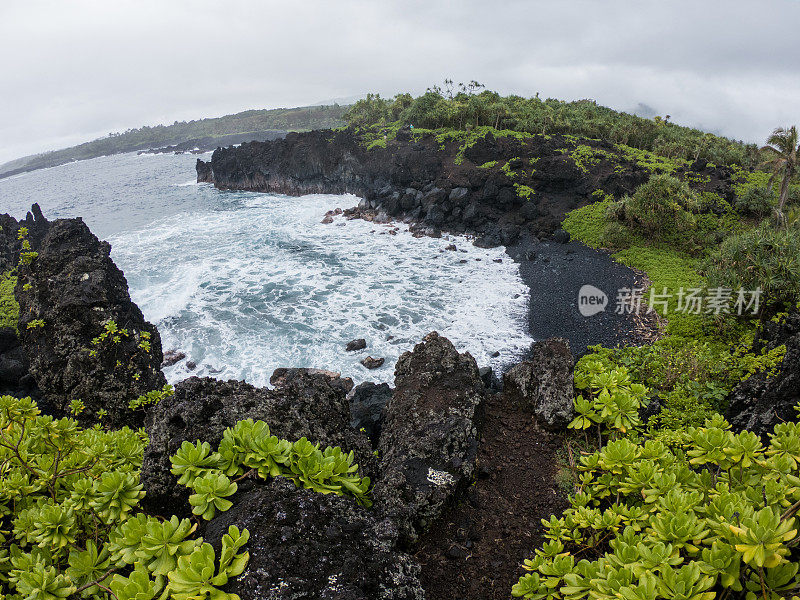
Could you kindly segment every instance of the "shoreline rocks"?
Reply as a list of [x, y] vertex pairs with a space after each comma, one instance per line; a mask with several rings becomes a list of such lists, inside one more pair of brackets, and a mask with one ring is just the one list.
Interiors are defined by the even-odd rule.
[[381, 367], [385, 363], [385, 358], [373, 358], [372, 356], [368, 356], [360, 361], [362, 365], [368, 369], [376, 369]]
[[355, 339], [347, 343], [346, 348], [345, 346], [345, 351], [350, 352], [361, 350], [366, 348], [367, 344], [364, 338]]
[[[348, 217], [360, 216], [380, 223], [399, 218], [412, 222], [420, 235], [441, 235], [442, 231], [473, 234], [477, 237], [476, 244], [487, 247], [512, 244], [522, 235], [549, 235], [558, 228], [566, 212], [594, 201], [591, 192], [598, 189], [617, 194], [631, 193], [649, 174], [623, 158], [612, 144], [589, 140], [584, 141], [604, 156], [614, 156], [624, 168], [615, 170], [611, 161], [602, 161], [585, 172], [578, 168], [570, 157], [562, 152], [571, 142], [561, 136], [536, 136], [526, 139], [486, 136], [462, 151], [459, 141], [446, 142], [442, 149], [435, 136], [425, 133], [417, 135], [404, 128], [383, 148], [366, 149], [366, 144], [349, 129], [337, 131], [315, 131], [289, 134], [283, 139], [263, 143], [253, 142], [234, 147], [217, 149], [209, 162], [197, 161], [198, 181], [211, 182], [220, 189], [234, 189], [298, 195], [316, 193], [353, 194], [363, 197], [355, 214], [352, 210]], [[520, 164], [512, 179], [502, 169], [504, 159]], [[535, 189], [535, 194], [526, 196], [518, 194], [517, 184]], [[334, 213], [328, 213], [325, 221], [330, 221]], [[535, 164], [535, 168], [521, 168]]]

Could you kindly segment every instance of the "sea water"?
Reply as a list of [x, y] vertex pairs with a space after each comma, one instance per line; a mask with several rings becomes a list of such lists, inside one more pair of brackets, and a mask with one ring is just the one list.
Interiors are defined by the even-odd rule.
[[[434, 329], [451, 340], [460, 351], [469, 351], [479, 364], [501, 369], [520, 357], [532, 342], [526, 329], [528, 294], [515, 263], [500, 249], [479, 249], [465, 237], [415, 238], [404, 224], [379, 224], [336, 217], [331, 224], [320, 223], [328, 210], [353, 206], [360, 200], [351, 195], [314, 195], [298, 197], [216, 190], [212, 185], [194, 183], [194, 156], [125, 154], [68, 164], [0, 180], [0, 210], [21, 219], [32, 202], [38, 202], [47, 218], [82, 216], [94, 233], [112, 243], [112, 258], [125, 273], [133, 300], [159, 329], [165, 350], [179, 349], [197, 366], [190, 371], [185, 360], [164, 370], [171, 383], [192, 375], [242, 380], [265, 386], [276, 367], [310, 367], [335, 370], [358, 381], [392, 382], [396, 359]], [[367, 355], [386, 360], [381, 368], [369, 371], [359, 363]], [[346, 353], [347, 341], [365, 337], [367, 349]]]

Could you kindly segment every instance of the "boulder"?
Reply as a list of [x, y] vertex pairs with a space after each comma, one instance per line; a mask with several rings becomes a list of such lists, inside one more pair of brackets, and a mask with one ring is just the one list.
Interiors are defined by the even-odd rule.
[[474, 359], [469, 353], [459, 354], [450, 341], [433, 331], [411, 351], [400, 356], [395, 369], [395, 390], [385, 410], [379, 445], [381, 476], [374, 489], [375, 501], [397, 521], [403, 543], [412, 543], [472, 479], [475, 473], [481, 413], [486, 391]]
[[452, 189], [449, 195], [449, 200], [457, 202], [467, 196], [468, 192], [468, 189], [463, 187], [458, 187], [453, 189]]
[[562, 338], [551, 338], [543, 342], [535, 343], [532, 347], [532, 355], [530, 359], [514, 366], [503, 375], [503, 388], [506, 395], [511, 401], [523, 408], [530, 410], [536, 417], [537, 422], [544, 428], [554, 431], [563, 430], [574, 416], [573, 395], [573, 377], [574, 359], [570, 350], [568, 341]]
[[360, 507], [350, 498], [318, 493], [297, 487], [289, 480], [277, 478], [270, 482], [236, 494], [233, 508], [217, 515], [206, 527], [203, 538], [218, 549], [230, 525], [248, 529], [250, 536], [246, 549], [251, 556], [243, 573], [228, 584], [225, 591], [237, 594], [244, 600], [266, 599], [277, 600], [317, 599], [322, 600], [423, 600], [424, 594], [419, 580], [420, 568], [412, 557], [397, 550], [397, 530], [392, 522], [375, 511]]
[[374, 459], [369, 441], [364, 435], [350, 428], [350, 411], [344, 390], [324, 375], [296, 373], [281, 387], [274, 390], [258, 388], [240, 381], [220, 381], [213, 379], [192, 377], [176, 384], [174, 396], [164, 399], [148, 413], [146, 427], [150, 442], [144, 454], [141, 479], [147, 493], [143, 504], [159, 514], [182, 514], [188, 512], [187, 489], [176, 484], [176, 479], [170, 472], [170, 458], [180, 447], [183, 441], [206, 441], [216, 448], [225, 429], [244, 419], [264, 420], [274, 435], [293, 441], [303, 437], [323, 446], [341, 446], [345, 451], [353, 450], [365, 474], [374, 478]]
[[368, 356], [360, 361], [362, 365], [368, 369], [376, 369], [382, 366], [385, 362], [385, 358], [373, 358], [372, 356]]
[[388, 403], [392, 395], [392, 390], [387, 383], [377, 384], [370, 382], [365, 382], [355, 387], [348, 397], [350, 404], [351, 426], [357, 430], [363, 429], [372, 442], [373, 446], [377, 446], [380, 434], [381, 424], [381, 414], [384, 408]]
[[775, 425], [784, 421], [797, 421], [797, 415], [794, 408], [800, 401], [800, 314], [795, 313], [780, 323], [768, 322], [755, 351], [771, 350], [781, 345], [786, 345], [786, 352], [778, 372], [770, 377], [768, 373], [756, 373], [738, 385], [730, 394], [726, 418], [737, 431], [748, 429], [765, 438], [772, 431]]
[[[128, 403], [144, 393], [161, 388], [166, 382], [160, 368], [163, 359], [160, 337], [155, 327], [146, 321], [138, 307], [131, 301], [126, 279], [110, 258], [111, 246], [95, 237], [81, 219], [61, 219], [49, 222], [35, 209], [36, 218], [31, 217], [20, 224], [29, 227], [31, 243], [38, 256], [28, 265], [19, 266], [17, 296], [20, 306], [20, 336], [30, 367], [30, 372], [56, 415], [66, 414], [71, 400], [82, 399], [86, 408], [77, 418], [84, 423], [96, 423], [99, 409], [108, 412], [103, 424], [113, 427], [125, 425], [140, 426], [143, 421], [143, 411], [130, 411]], [[113, 320], [121, 331], [108, 334], [106, 329]], [[26, 327], [32, 321], [42, 322], [42, 326]]]
[[28, 395], [25, 382], [30, 379], [27, 358], [15, 330], [11, 328], [0, 328], [0, 394], [9, 394], [17, 396]]
[[570, 234], [562, 229], [557, 229], [553, 235], [553, 242], [564, 244], [570, 241]]
[[177, 350], [170, 350], [165, 352], [163, 356], [162, 367], [167, 367], [172, 366], [185, 359], [186, 355], [185, 353]]
[[367, 344], [364, 338], [355, 339], [347, 343], [345, 350], [349, 352], [361, 350], [366, 348]]

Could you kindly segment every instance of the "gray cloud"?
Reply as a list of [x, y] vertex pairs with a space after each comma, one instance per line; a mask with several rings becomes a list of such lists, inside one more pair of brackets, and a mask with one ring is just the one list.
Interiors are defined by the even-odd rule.
[[748, 141], [760, 141], [778, 124], [800, 123], [799, 0], [725, 1], [576, 0], [562, 1], [325, 1], [287, 2], [251, 0], [116, 0], [112, 3], [99, 0], [4, 0], [0, 6], [0, 51], [4, 61], [0, 94], [0, 162], [24, 154], [65, 146], [128, 127], [224, 114], [250, 108], [293, 106], [375, 90], [387, 95], [406, 90], [418, 92], [448, 76], [458, 80], [476, 79], [501, 92], [570, 99], [591, 97], [614, 108], [631, 111], [640, 101], [684, 124], [700, 126]]

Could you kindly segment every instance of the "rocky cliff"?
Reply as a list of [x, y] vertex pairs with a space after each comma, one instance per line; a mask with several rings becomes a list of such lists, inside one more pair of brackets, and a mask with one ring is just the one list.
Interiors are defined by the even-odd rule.
[[[599, 197], [597, 190], [622, 197], [649, 178], [650, 171], [612, 143], [557, 135], [520, 136], [501, 132], [445, 138], [430, 132], [415, 132], [407, 128], [398, 131], [395, 139], [371, 141], [351, 130], [292, 133], [281, 140], [217, 149], [209, 162], [197, 161], [198, 181], [213, 183], [217, 188], [271, 192], [290, 195], [318, 193], [351, 193], [363, 198], [360, 207], [395, 218], [405, 218], [422, 226], [431, 235], [440, 230], [476, 234], [485, 245], [513, 244], [524, 233], [539, 236], [552, 234], [568, 211], [594, 201]], [[715, 173], [704, 164], [694, 164], [707, 186], [727, 195], [726, 173]]]
[[[42, 396], [40, 403], [56, 415], [71, 413], [71, 402], [80, 400], [85, 408], [78, 414], [79, 420], [89, 423], [106, 413], [105, 423], [112, 426], [130, 425], [139, 427], [143, 422], [143, 413], [128, 409], [128, 403], [143, 394], [162, 387], [166, 381], [160, 369], [162, 351], [159, 333], [131, 300], [124, 274], [110, 259], [110, 245], [98, 239], [79, 218], [49, 221], [43, 215], [36, 204], [25, 220], [17, 222], [8, 215], [2, 216], [3, 236], [0, 240], [0, 259], [7, 269], [16, 265], [17, 282], [14, 296], [19, 304], [18, 342], [6, 340], [2, 357], [21, 355], [20, 366], [29, 372], [19, 377], [23, 385], [25, 378], [32, 379]], [[20, 260], [26, 241], [30, 248], [29, 261]]]

